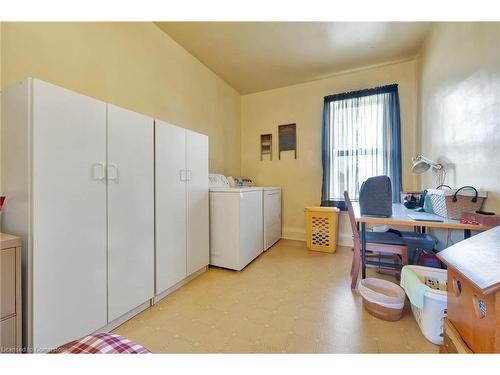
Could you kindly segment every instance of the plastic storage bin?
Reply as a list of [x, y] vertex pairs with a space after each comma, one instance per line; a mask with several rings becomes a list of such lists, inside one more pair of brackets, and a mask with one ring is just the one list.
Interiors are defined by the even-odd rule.
[[307, 246], [310, 250], [332, 253], [336, 251], [338, 227], [338, 217], [340, 210], [335, 207], [305, 207], [306, 232]]
[[425, 292], [424, 299], [423, 310], [411, 304], [411, 309], [423, 335], [431, 342], [437, 345], [443, 344], [443, 335], [444, 319], [446, 315], [447, 307], [447, 271], [434, 268], [419, 266], [409, 265], [404, 267], [415, 273], [419, 280], [430, 288]]
[[374, 278], [369, 278], [359, 281], [358, 289], [363, 299], [363, 305], [370, 314], [381, 319], [391, 321], [396, 321], [401, 318], [406, 296], [404, 290], [398, 285], [386, 280]]

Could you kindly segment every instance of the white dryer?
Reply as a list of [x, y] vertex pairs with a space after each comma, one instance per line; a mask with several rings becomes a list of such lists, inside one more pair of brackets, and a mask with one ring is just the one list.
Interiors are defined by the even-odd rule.
[[237, 270], [242, 269], [263, 252], [263, 188], [253, 187], [230, 187], [225, 176], [211, 174], [209, 178], [210, 182], [210, 265]]
[[280, 240], [282, 235], [281, 212], [281, 187], [263, 187], [263, 213], [264, 247], [264, 251], [268, 250], [273, 245]]

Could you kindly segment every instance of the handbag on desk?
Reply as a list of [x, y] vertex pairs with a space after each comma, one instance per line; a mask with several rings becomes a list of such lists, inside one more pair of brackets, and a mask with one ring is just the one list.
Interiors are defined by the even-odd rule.
[[[442, 185], [435, 189], [428, 189], [428, 196], [431, 202], [433, 212], [438, 215], [446, 218], [460, 220], [465, 212], [470, 211], [476, 211], [480, 209], [487, 196], [487, 192], [483, 190], [479, 190], [471, 186], [463, 186], [458, 189], [452, 189], [447, 185]], [[448, 189], [440, 189], [445, 186]]]

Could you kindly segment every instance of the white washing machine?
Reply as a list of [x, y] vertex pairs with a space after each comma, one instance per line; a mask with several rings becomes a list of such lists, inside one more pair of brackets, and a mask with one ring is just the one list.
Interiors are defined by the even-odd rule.
[[263, 187], [263, 213], [264, 251], [268, 250], [274, 244], [281, 239], [282, 234], [281, 211], [281, 187]]
[[210, 174], [209, 178], [210, 184], [210, 265], [237, 270], [242, 269], [263, 252], [263, 188], [253, 187], [230, 187], [227, 178], [221, 175]]
[[[281, 219], [281, 187], [262, 187], [263, 191], [263, 216], [262, 220], [263, 228], [263, 250], [265, 251], [281, 239], [282, 232]], [[253, 187], [254, 184], [252, 179], [245, 177], [227, 177], [229, 184], [232, 187], [238, 186], [243, 187]]]
[[[282, 232], [281, 231], [281, 187], [263, 187], [263, 250], [265, 251], [281, 239]], [[255, 185], [250, 178], [244, 177], [227, 177], [228, 180], [231, 187], [239, 186], [242, 187], [251, 187]]]

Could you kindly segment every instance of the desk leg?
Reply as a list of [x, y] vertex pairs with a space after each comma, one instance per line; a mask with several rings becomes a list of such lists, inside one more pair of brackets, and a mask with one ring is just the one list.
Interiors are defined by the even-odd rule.
[[425, 234], [426, 232], [426, 228], [422, 226], [416, 226], [415, 225], [414, 230], [416, 233], [420, 233]]
[[366, 278], [366, 223], [362, 222], [361, 225], [361, 248], [362, 268], [362, 279]]
[[464, 239], [467, 239], [471, 237], [471, 230], [469, 229], [465, 229], [464, 232]]

